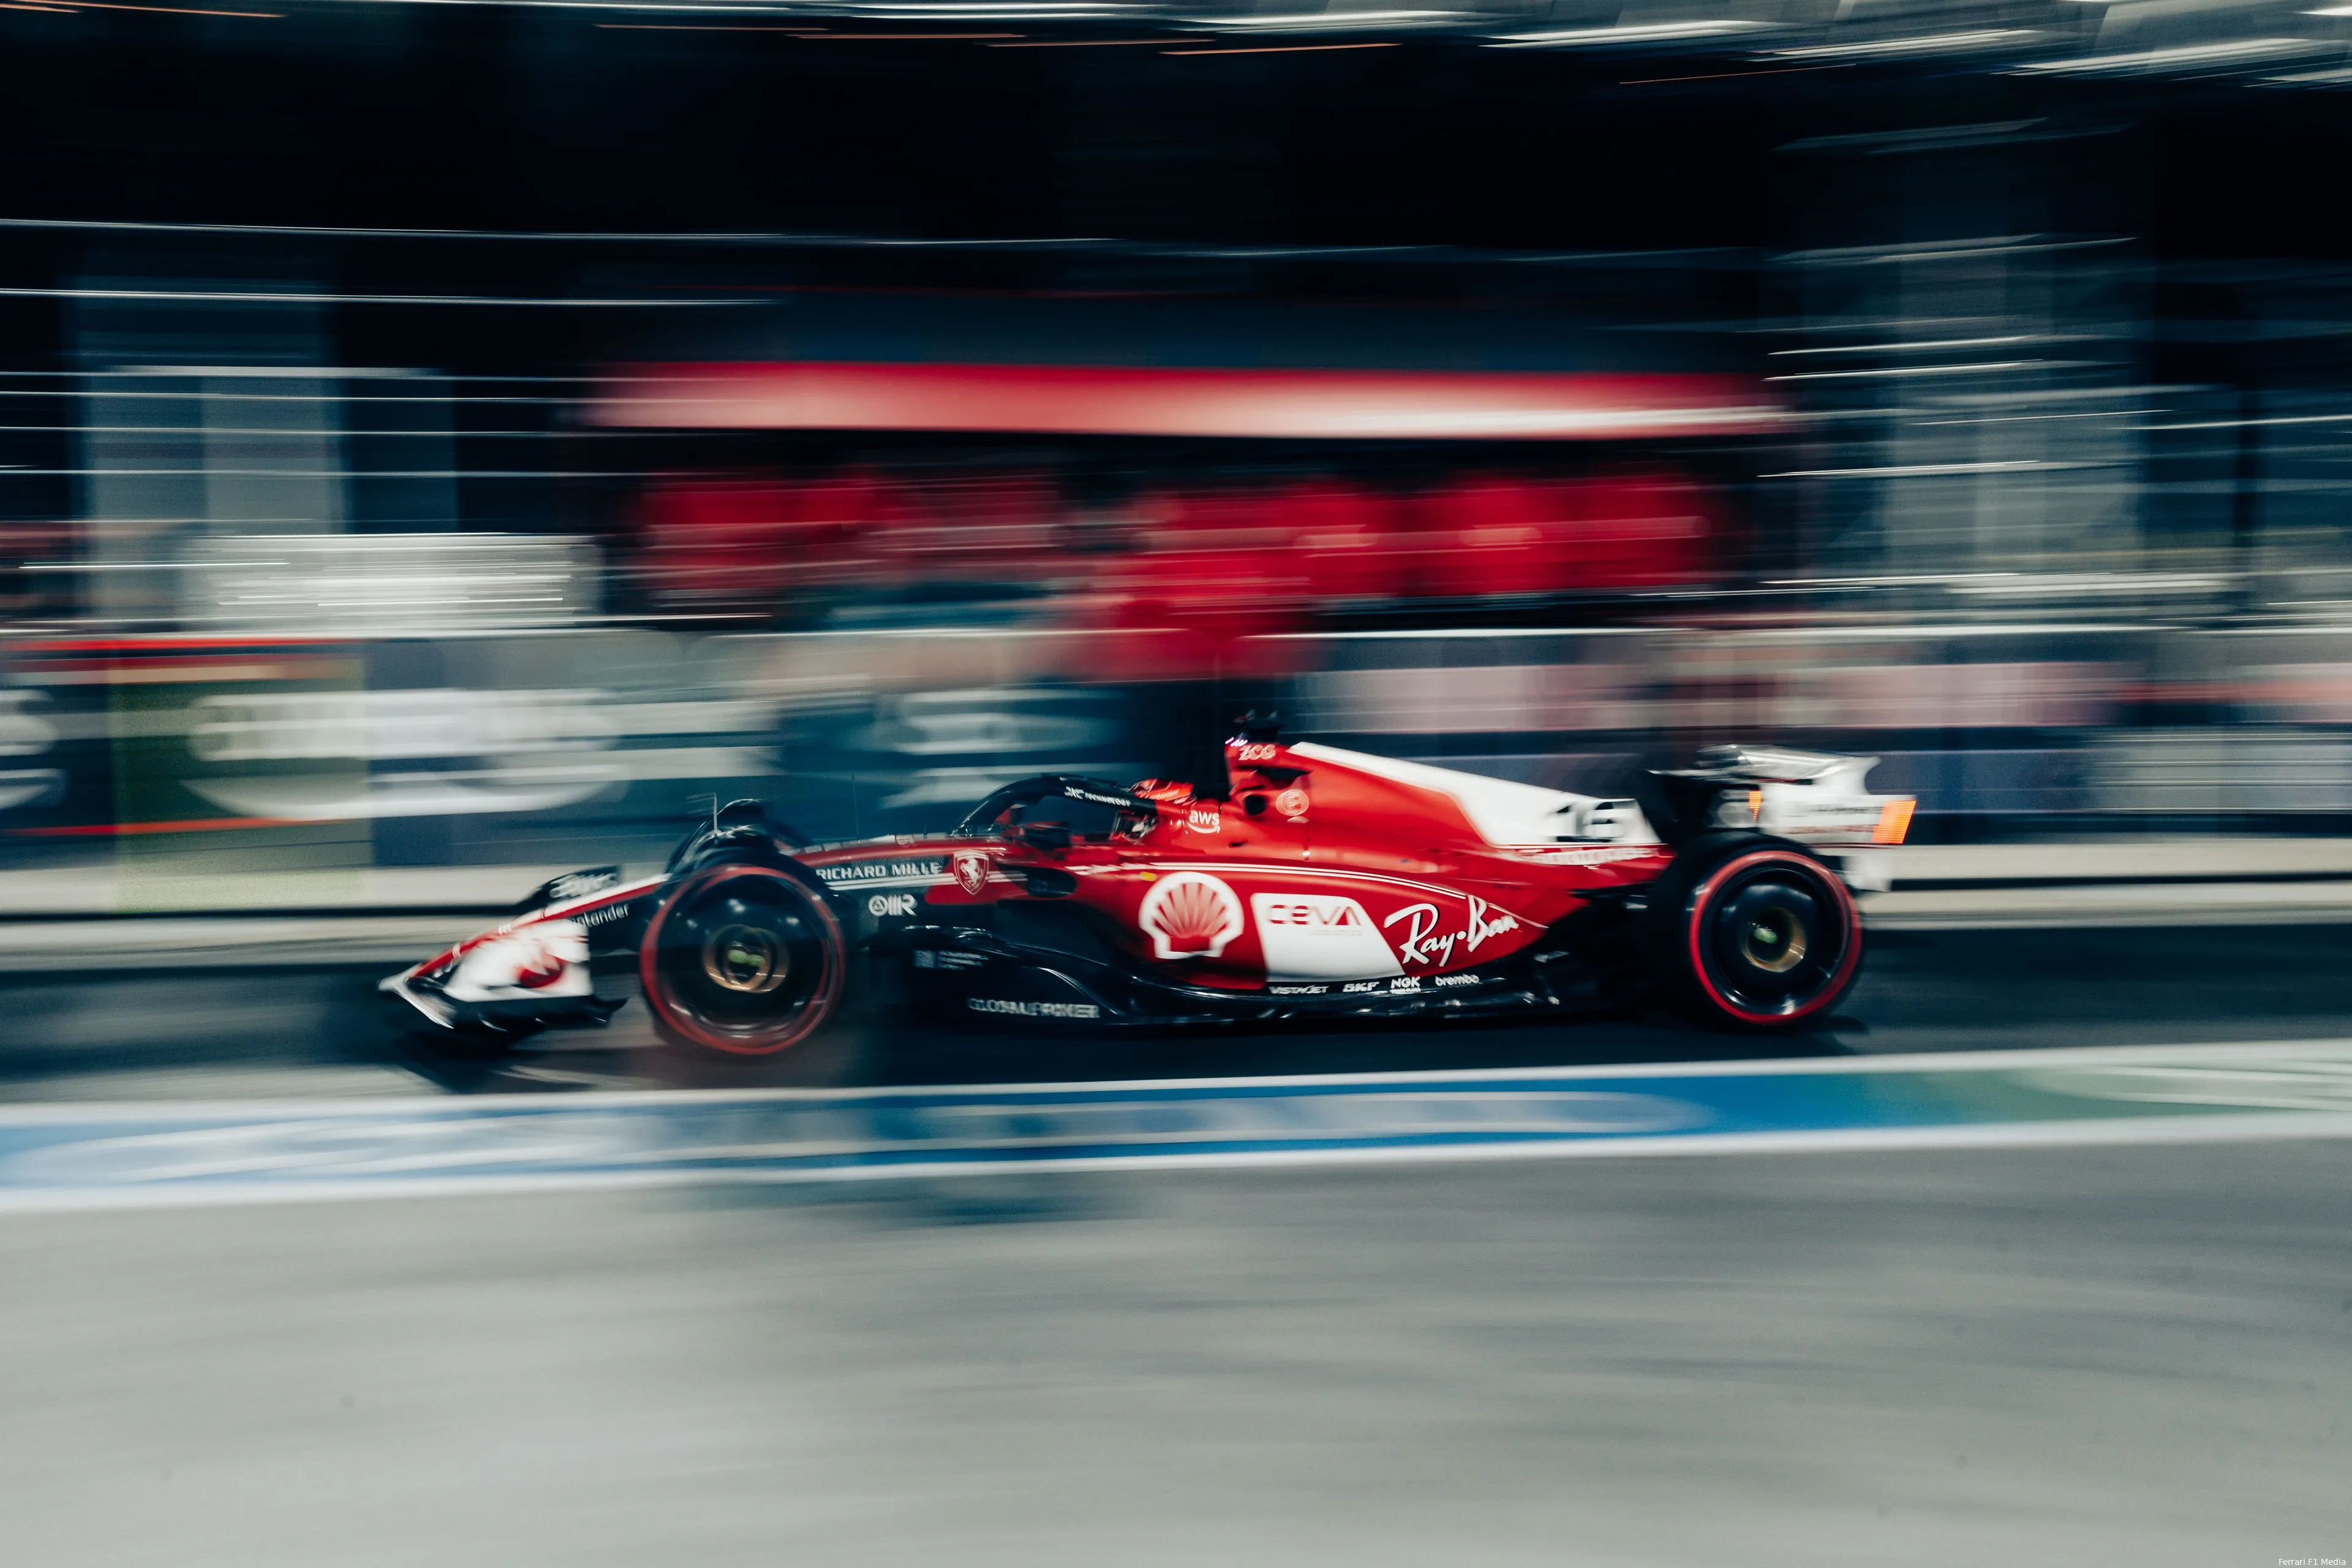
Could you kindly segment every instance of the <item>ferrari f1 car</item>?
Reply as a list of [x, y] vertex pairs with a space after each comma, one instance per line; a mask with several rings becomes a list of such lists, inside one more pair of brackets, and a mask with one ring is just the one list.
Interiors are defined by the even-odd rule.
[[1864, 791], [1872, 760], [1730, 746], [1703, 752], [1697, 767], [1648, 774], [1632, 798], [1597, 798], [1279, 738], [1255, 723], [1224, 745], [1225, 792], [1043, 775], [998, 789], [946, 834], [803, 844], [751, 801], [718, 810], [678, 845], [661, 875], [625, 880], [617, 867], [583, 871], [544, 884], [499, 925], [384, 980], [381, 986], [436, 1028], [492, 1045], [552, 1026], [604, 1024], [634, 990], [669, 1042], [743, 1056], [773, 1055], [805, 1041], [857, 996], [1001, 1018], [1104, 1026], [1584, 1013], [1661, 1001], [1732, 1028], [1796, 1027], [1832, 1011], [1856, 979], [1864, 937], [1853, 896], [1822, 852], [1902, 842], [1914, 802]]

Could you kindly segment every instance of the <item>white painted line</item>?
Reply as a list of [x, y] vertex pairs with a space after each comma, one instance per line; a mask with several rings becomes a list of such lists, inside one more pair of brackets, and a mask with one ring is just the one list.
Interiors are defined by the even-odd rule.
[[2042, 1048], [1673, 1062], [1293, 1075], [815, 1088], [597, 1090], [559, 1095], [536, 1092], [321, 1100], [191, 1100], [164, 1105], [150, 1100], [62, 1101], [0, 1106], [0, 1126], [89, 1120], [108, 1113], [147, 1121], [348, 1116], [375, 1119], [397, 1112], [455, 1114], [481, 1110], [588, 1110], [602, 1108], [921, 1099], [961, 1100], [1238, 1089], [1273, 1091], [1328, 1087], [1513, 1084], [1528, 1081], [1957, 1072], [2002, 1068], [2158, 1065], [2207, 1059], [2298, 1059], [2352, 1055], [2352, 1036], [2294, 1040]]
[[2352, 1112], [2103, 1119], [2079, 1121], [1570, 1140], [1555, 1142], [1151, 1154], [786, 1170], [736, 1170], [694, 1173], [640, 1171], [419, 1179], [396, 1183], [336, 1182], [205, 1186], [184, 1185], [0, 1193], [0, 1215], [437, 1197], [530, 1194], [676, 1187], [953, 1179], [1053, 1173], [1192, 1170], [1266, 1170], [1559, 1159], [2205, 1144], [2352, 1138]]

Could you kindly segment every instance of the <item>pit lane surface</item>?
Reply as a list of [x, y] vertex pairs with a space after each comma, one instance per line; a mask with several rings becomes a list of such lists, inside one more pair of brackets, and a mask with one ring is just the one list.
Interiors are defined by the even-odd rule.
[[845, 1027], [776, 1063], [714, 1062], [660, 1047], [634, 1002], [607, 1031], [550, 1036], [514, 1058], [487, 1060], [404, 1043], [383, 1026], [373, 967], [5, 976], [0, 988], [0, 1099], [181, 1098], [412, 1093], [430, 1084], [458, 1092], [816, 1084], [930, 1084], [1471, 1068], [1716, 1059], [1738, 1056], [1878, 1053], [2332, 1037], [2352, 1033], [2352, 930], [2327, 923], [2309, 926], [1877, 931], [1858, 988], [1829, 1028], [1791, 1038], [1748, 1040], [1650, 1016], [1523, 1025], [1223, 1032], [1154, 1038], [928, 1021]]
[[12, 1560], [103, 1565], [823, 1563], [2018, 1563], [2254, 1564], [2347, 1552], [2352, 1463], [2352, 1171], [2340, 1142], [1727, 1156], [1287, 1172], [1094, 1173], [843, 1187], [620, 1193], [0, 1217], [0, 1376], [14, 1418], [0, 1429]]
[[[0, 1215], [0, 1475], [12, 1559], [83, 1564], [1000, 1563], [2232, 1563], [2352, 1555], [2352, 1142], [2336, 1139], [1282, 1169], [1091, 1171], [883, 1182]], [[290, 972], [11, 985], [0, 1056], [18, 1100], [669, 1087], [731, 1081], [625, 1036], [562, 1041], [506, 1065], [401, 1058], [372, 1026], [371, 973]], [[2335, 929], [1891, 933], [1838, 1030], [1760, 1048], [1815, 1054], [2352, 1037]], [[1738, 1041], [1649, 1018], [1582, 1025], [1120, 1040], [926, 1026], [856, 1034], [796, 1074], [902, 1084], [1724, 1058]]]

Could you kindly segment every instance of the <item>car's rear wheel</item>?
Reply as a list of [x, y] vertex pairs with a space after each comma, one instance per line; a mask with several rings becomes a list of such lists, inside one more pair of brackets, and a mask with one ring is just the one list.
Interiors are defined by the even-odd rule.
[[639, 958], [643, 994], [658, 1029], [670, 1041], [737, 1056], [771, 1056], [796, 1046], [819, 1029], [838, 1005], [846, 978], [846, 943], [822, 889], [789, 870], [757, 865], [720, 865], [691, 874], [668, 893], [648, 923]]
[[1674, 1002], [1702, 1020], [1748, 1029], [1788, 1029], [1827, 1016], [1850, 989], [1859, 971], [1864, 942], [1858, 910], [1845, 884], [1831, 868], [1795, 845], [1753, 834], [1712, 835], [1687, 847], [1651, 895], [1653, 954]]

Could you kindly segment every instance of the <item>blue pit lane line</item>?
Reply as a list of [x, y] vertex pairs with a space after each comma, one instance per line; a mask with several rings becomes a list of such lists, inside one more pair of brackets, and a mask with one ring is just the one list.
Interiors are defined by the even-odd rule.
[[71, 1104], [0, 1108], [0, 1210], [137, 1206], [705, 1182], [851, 1180], [1066, 1168], [1325, 1163], [1444, 1159], [2352, 1136], [2352, 1038], [2249, 1045], [2132, 1047], [1604, 1068], [881, 1089], [628, 1092], [293, 1103]]

